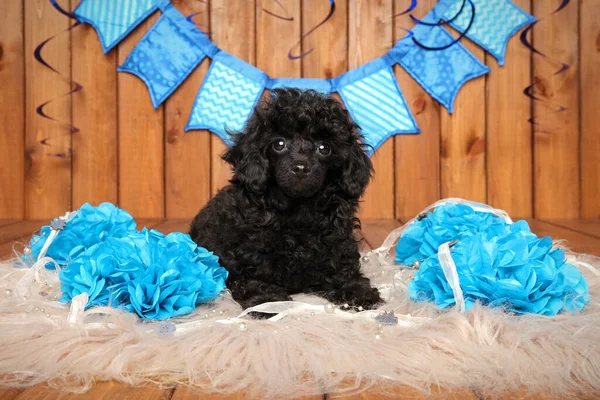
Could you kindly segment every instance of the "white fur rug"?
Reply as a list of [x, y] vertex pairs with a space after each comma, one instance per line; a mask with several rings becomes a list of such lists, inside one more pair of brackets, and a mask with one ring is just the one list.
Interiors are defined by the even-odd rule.
[[394, 311], [399, 320], [399, 325], [383, 327], [381, 334], [372, 311], [349, 313], [337, 308], [332, 315], [324, 310], [325, 300], [301, 295], [294, 302], [272, 303], [261, 306], [269, 311], [284, 311], [274, 320], [252, 320], [240, 315], [240, 308], [226, 292], [215, 302], [198, 308], [192, 315], [171, 320], [177, 330], [168, 332], [174, 326], [151, 322], [142, 322], [132, 315], [104, 307], [72, 313], [68, 323], [69, 307], [32, 293], [27, 299], [19, 298], [17, 282], [29, 281], [31, 270], [14, 268], [12, 263], [0, 263], [0, 385], [26, 386], [49, 380], [50, 384], [83, 392], [97, 380], [115, 379], [134, 384], [151, 381], [166, 385], [177, 383], [224, 393], [260, 390], [262, 398], [274, 395], [291, 397], [318, 393], [363, 390], [371, 385], [391, 382], [414, 387], [426, 393], [435, 385], [446, 388], [467, 387], [490, 394], [526, 386], [529, 390], [562, 395], [577, 392], [600, 393], [600, 265], [600, 258], [570, 254], [588, 280], [591, 301], [580, 314], [546, 317], [534, 315], [516, 316], [479, 306], [463, 314], [453, 311], [440, 312], [432, 305], [411, 303], [403, 288], [410, 277], [410, 271], [397, 272], [396, 266], [387, 263], [371, 262], [364, 266], [365, 272], [380, 289], [388, 302], [381, 310]]

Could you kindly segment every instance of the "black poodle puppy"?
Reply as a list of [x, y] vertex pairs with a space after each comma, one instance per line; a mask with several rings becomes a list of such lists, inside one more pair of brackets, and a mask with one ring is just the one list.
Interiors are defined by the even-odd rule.
[[271, 96], [256, 107], [243, 132], [235, 134], [235, 143], [222, 158], [232, 165], [234, 173], [231, 184], [222, 189], [198, 214], [192, 222], [190, 234], [194, 241], [219, 256], [221, 264], [229, 271], [228, 286], [234, 298], [245, 308], [266, 302], [291, 300], [290, 295], [297, 293], [315, 293], [334, 303], [369, 308], [382, 301], [378, 292], [360, 272], [358, 241], [352, 235], [359, 222], [355, 215], [359, 201], [371, 176], [372, 164], [365, 152], [357, 126], [340, 103], [328, 96], [310, 90], [278, 89], [271, 92]]

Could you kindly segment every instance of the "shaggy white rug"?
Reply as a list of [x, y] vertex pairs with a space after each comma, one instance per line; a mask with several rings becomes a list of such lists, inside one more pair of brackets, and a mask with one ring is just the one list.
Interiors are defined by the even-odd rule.
[[[269, 303], [256, 308], [281, 313], [271, 320], [249, 319], [226, 292], [216, 302], [199, 307], [192, 315], [173, 319], [167, 323], [140, 321], [136, 316], [109, 308], [95, 308], [85, 311], [55, 302], [51, 291], [43, 297], [38, 292], [40, 285], [55, 278], [50, 273], [15, 267], [11, 262], [0, 264], [0, 385], [26, 386], [49, 380], [50, 384], [83, 392], [97, 380], [115, 379], [134, 384], [151, 381], [166, 385], [177, 383], [224, 393], [259, 390], [264, 399], [273, 395], [290, 397], [318, 393], [362, 390], [372, 385], [392, 382], [413, 387], [426, 393], [436, 386], [447, 388], [466, 387], [489, 394], [526, 387], [530, 390], [563, 395], [579, 392], [600, 393], [600, 258], [570, 253], [570, 261], [581, 268], [589, 283], [591, 301], [580, 314], [549, 317], [535, 315], [515, 316], [502, 311], [478, 306], [468, 312], [440, 311], [431, 305], [411, 302], [404, 290], [412, 272], [401, 270], [374, 253], [362, 268], [388, 301], [379, 311], [345, 312], [343, 306], [328, 311], [325, 301], [316, 297], [298, 296], [295, 302]], [[397, 325], [380, 327], [374, 317], [383, 311], [394, 311], [399, 320]]]

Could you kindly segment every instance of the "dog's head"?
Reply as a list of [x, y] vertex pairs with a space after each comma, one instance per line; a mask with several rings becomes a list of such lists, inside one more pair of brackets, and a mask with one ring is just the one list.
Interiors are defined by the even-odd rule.
[[234, 170], [233, 181], [239, 183], [255, 193], [263, 193], [269, 186], [276, 185], [289, 197], [298, 199], [309, 198], [327, 188], [348, 199], [358, 199], [363, 193], [369, 181], [372, 170], [372, 164], [365, 152], [356, 124], [340, 103], [330, 97], [311, 90], [303, 91], [296, 89], [276, 89], [271, 92], [271, 96], [256, 107], [243, 132], [235, 134], [234, 144], [223, 156], [224, 160], [231, 164]]

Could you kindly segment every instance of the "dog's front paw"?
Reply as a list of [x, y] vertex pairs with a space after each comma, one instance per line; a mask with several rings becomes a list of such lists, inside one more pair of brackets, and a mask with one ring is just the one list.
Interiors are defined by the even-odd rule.
[[350, 306], [357, 307], [363, 307], [365, 310], [370, 309], [375, 309], [377, 305], [383, 303], [379, 292], [376, 288], [361, 286], [356, 291], [352, 291], [348, 296], [352, 298], [347, 302]]
[[365, 280], [366, 281], [353, 282], [345, 285], [337, 290], [329, 291], [325, 296], [327, 299], [336, 304], [348, 304], [350, 307], [358, 309], [360, 306], [364, 309], [374, 309], [379, 304], [383, 303], [378, 290], [370, 286], [369, 281]]

